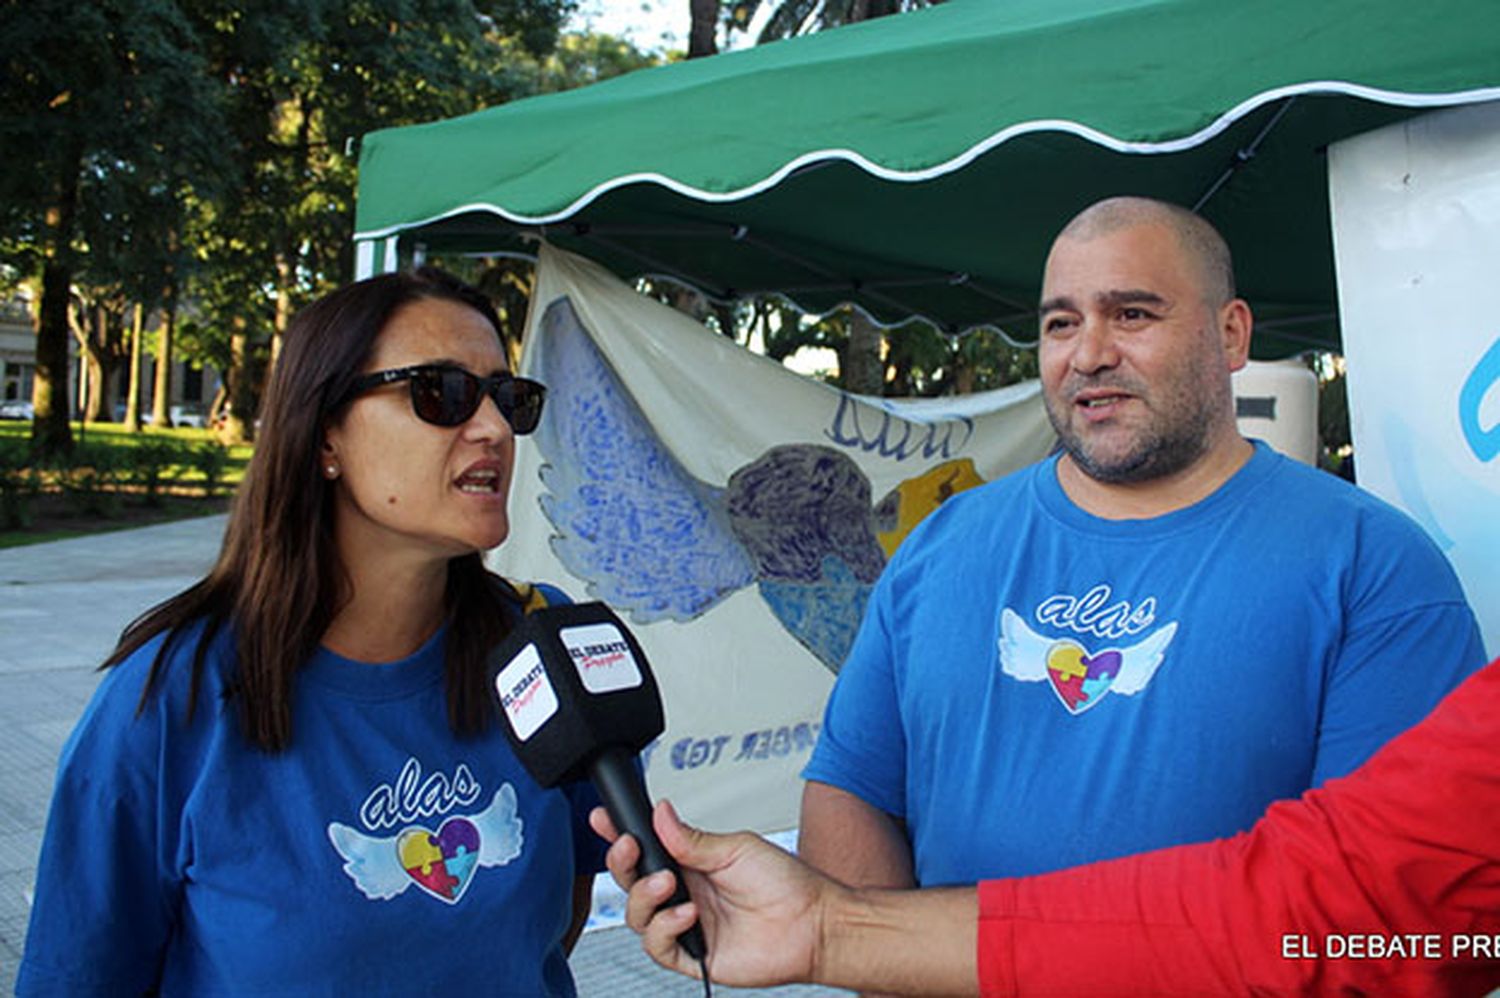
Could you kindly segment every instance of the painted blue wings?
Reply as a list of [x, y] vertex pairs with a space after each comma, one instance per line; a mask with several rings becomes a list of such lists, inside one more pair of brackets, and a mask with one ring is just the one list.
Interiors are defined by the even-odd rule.
[[753, 583], [787, 631], [829, 667], [837, 671], [848, 651], [885, 556], [875, 534], [869, 480], [846, 454], [828, 447], [802, 444], [775, 446], [736, 471], [723, 489], [698, 480], [685, 470], [657, 438], [645, 416], [597, 350], [567, 298], [559, 298], [544, 313], [541, 330], [546, 342], [537, 370], [557, 401], [536, 433], [544, 460], [542, 509], [557, 531], [551, 546], [571, 574], [587, 580], [589, 594], [627, 612], [638, 623], [693, 620], [731, 592]]
[[551, 546], [569, 572], [588, 581], [590, 595], [626, 612], [638, 623], [692, 619], [730, 593], [753, 582], [753, 567], [728, 522], [719, 491], [692, 477], [659, 442], [642, 413], [597, 352], [566, 298], [552, 302], [544, 315], [541, 328], [548, 341], [538, 377], [554, 388], [553, 404], [537, 432], [537, 444], [547, 461], [540, 475], [550, 495], [542, 496], [543, 511], [558, 532]]

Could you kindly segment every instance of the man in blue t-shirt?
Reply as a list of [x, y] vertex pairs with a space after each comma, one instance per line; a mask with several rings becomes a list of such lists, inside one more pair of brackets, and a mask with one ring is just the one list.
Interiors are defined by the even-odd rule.
[[1238, 435], [1230, 377], [1248, 358], [1253, 316], [1235, 292], [1229, 250], [1210, 224], [1179, 206], [1118, 197], [1089, 207], [1062, 230], [1047, 259], [1041, 305], [1040, 367], [1046, 409], [1062, 445], [1059, 456], [949, 500], [911, 534], [885, 569], [829, 701], [819, 743], [805, 772], [800, 851], [809, 862], [852, 885], [906, 887], [1024, 875], [1247, 830], [1270, 804], [1352, 770], [1384, 742], [1425, 716], [1443, 695], [1486, 661], [1476, 623], [1447, 560], [1410, 520], [1366, 493]]

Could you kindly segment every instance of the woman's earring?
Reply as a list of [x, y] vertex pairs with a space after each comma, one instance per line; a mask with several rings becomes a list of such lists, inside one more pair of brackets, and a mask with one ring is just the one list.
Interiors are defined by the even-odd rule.
[[325, 466], [325, 476], [330, 480], [336, 479], [338, 477], [339, 471], [338, 467], [334, 464], [329, 464]]

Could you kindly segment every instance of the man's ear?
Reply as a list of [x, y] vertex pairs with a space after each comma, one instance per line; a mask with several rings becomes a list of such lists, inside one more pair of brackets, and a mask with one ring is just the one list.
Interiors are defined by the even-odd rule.
[[1220, 308], [1218, 315], [1219, 327], [1228, 368], [1232, 372], [1242, 369], [1248, 361], [1253, 327], [1253, 316], [1248, 305], [1243, 299], [1235, 298]]

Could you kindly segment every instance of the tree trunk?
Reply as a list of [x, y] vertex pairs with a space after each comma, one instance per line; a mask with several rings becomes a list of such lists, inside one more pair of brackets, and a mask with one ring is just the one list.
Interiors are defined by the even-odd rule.
[[36, 366], [33, 385], [34, 418], [31, 434], [32, 449], [39, 459], [72, 452], [73, 441], [69, 419], [69, 310], [73, 264], [71, 244], [75, 225], [81, 152], [65, 160], [57, 181], [55, 203], [46, 213], [43, 246], [42, 292], [37, 319]]
[[709, 313], [710, 305], [707, 299], [697, 291], [685, 285], [666, 281], [664, 289], [674, 309], [698, 322], [702, 322]]
[[159, 331], [155, 362], [151, 424], [159, 428], [170, 426], [170, 404], [172, 380], [172, 354], [177, 306], [177, 289], [174, 276], [169, 275], [162, 306], [162, 320]]
[[270, 360], [266, 375], [268, 382], [280, 356], [285, 332], [289, 324], [292, 312], [291, 305], [293, 285], [293, 274], [291, 261], [287, 253], [283, 252], [277, 255], [275, 266], [277, 277], [277, 281]]
[[[276, 277], [275, 300], [270, 357], [264, 374], [267, 385], [274, 371], [282, 349], [284, 336], [290, 322], [296, 282], [296, 265], [298, 261], [298, 240], [291, 225], [283, 221], [276, 243], [274, 266]], [[308, 106], [308, 95], [299, 93], [295, 98], [295, 113], [297, 121], [296, 161], [294, 168], [297, 176], [304, 177], [312, 175], [311, 151], [313, 139], [312, 123], [317, 109]]]
[[133, 433], [141, 431], [140, 406], [142, 349], [144, 314], [144, 307], [138, 302], [134, 309], [131, 334], [129, 373], [124, 422], [126, 428]]
[[974, 366], [964, 349], [964, 343], [962, 339], [955, 339], [952, 344], [953, 348], [952, 356], [954, 395], [968, 395], [974, 392], [975, 375]]
[[716, 41], [720, 9], [720, 0], [690, 0], [690, 29], [688, 55], [689, 59], [712, 55], [718, 52]]
[[210, 426], [217, 427], [226, 413], [228, 402], [228, 395], [225, 385], [221, 380], [216, 390], [208, 411], [208, 422]]
[[890, 15], [899, 12], [899, 5], [898, 0], [856, 0], [851, 6], [849, 22], [853, 23]]
[[718, 324], [720, 334], [733, 341], [737, 341], [737, 332], [733, 305], [710, 302], [710, 306]]
[[91, 343], [85, 354], [88, 371], [88, 387], [84, 407], [84, 421], [96, 423], [109, 421], [105, 397], [108, 391], [105, 384], [106, 374], [102, 356]]
[[852, 308], [849, 311], [849, 343], [840, 359], [841, 383], [844, 390], [852, 393], [870, 395], [880, 395], [883, 389], [885, 369], [880, 353], [884, 334], [861, 310]]
[[250, 344], [245, 319], [236, 317], [233, 321], [230, 342], [230, 366], [226, 376], [229, 392], [229, 411], [219, 435], [222, 441], [227, 444], [242, 443], [253, 439], [253, 427]]
[[84, 321], [78, 323], [76, 330], [88, 371], [86, 396], [82, 408], [86, 422], [113, 422], [112, 379], [117, 368], [118, 354], [118, 342], [115, 338], [115, 318], [104, 303], [93, 305]]
[[70, 453], [74, 446], [70, 424], [71, 405], [69, 396], [70, 368], [68, 345], [70, 336], [67, 315], [71, 278], [70, 268], [60, 261], [50, 261], [44, 266], [42, 295], [38, 312], [36, 362], [33, 390], [34, 418], [31, 439], [36, 455], [41, 458]]
[[86, 351], [80, 348], [78, 355], [76, 386], [76, 395], [71, 399], [72, 411], [79, 416], [80, 426], [80, 441], [87, 421], [85, 417], [86, 412], [91, 372]]

